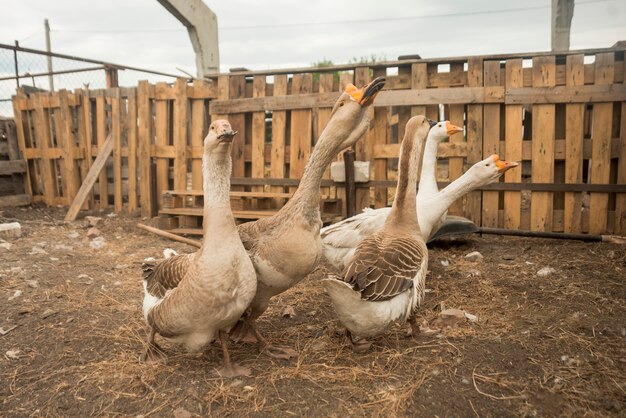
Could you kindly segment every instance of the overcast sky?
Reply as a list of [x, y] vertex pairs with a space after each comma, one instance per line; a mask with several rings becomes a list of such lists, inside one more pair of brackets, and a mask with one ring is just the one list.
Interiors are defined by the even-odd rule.
[[[433, 57], [546, 50], [550, 48], [550, 0], [502, 0], [498, 1], [478, 0], [469, 1], [455, 0], [422, 1], [400, 0], [371, 1], [361, 0], [284, 1], [278, 0], [252, 1], [204, 1], [218, 15], [221, 70], [239, 66], [254, 69], [306, 66], [323, 59], [329, 59], [336, 63], [347, 63], [351, 58], [375, 55], [379, 58], [396, 59], [399, 55], [420, 53], [423, 57]], [[44, 49], [43, 19], [48, 18], [52, 29], [52, 49], [57, 52], [88, 57], [111, 62], [177, 73], [176, 66], [195, 74], [194, 55], [187, 33], [183, 26], [155, 0], [38, 0], [2, 0], [2, 23], [0, 27], [0, 43], [12, 44], [17, 38], [22, 46]], [[626, 0], [577, 0], [571, 34], [571, 48], [608, 47], [621, 39], [626, 41]]]

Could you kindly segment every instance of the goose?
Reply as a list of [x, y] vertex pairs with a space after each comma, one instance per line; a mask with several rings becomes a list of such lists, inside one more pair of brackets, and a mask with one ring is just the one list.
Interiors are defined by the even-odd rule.
[[306, 165], [300, 184], [293, 196], [276, 214], [270, 217], [239, 225], [239, 233], [244, 246], [247, 250], [256, 270], [258, 282], [256, 294], [249, 308], [230, 334], [235, 340], [257, 341], [260, 351], [274, 358], [288, 359], [296, 355], [295, 351], [289, 348], [273, 346], [258, 331], [256, 321], [267, 309], [271, 298], [293, 287], [316, 268], [323, 255], [320, 231], [322, 224], [319, 208], [320, 194], [319, 190], [324, 171], [340, 151], [355, 144], [370, 126], [370, 117], [367, 110], [386, 81], [382, 76], [360, 89], [349, 83], [334, 105], [327, 125], [321, 134]]
[[[504, 172], [518, 165], [518, 163], [501, 160], [498, 155], [494, 154], [475, 164], [465, 173], [442, 190], [438, 190], [435, 174], [435, 163], [438, 144], [450, 135], [463, 130], [447, 121], [437, 123], [429, 132], [425, 147], [417, 197], [418, 213], [418, 221], [422, 235], [427, 242], [440, 228], [446, 218], [447, 210], [453, 202], [473, 190], [497, 181]], [[354, 253], [355, 248], [362, 239], [382, 228], [391, 211], [390, 207], [375, 209], [366, 208], [362, 213], [323, 228], [320, 233], [324, 248], [324, 254], [329, 263], [338, 270], [342, 270], [347, 262]]]
[[230, 359], [227, 346], [227, 333], [238, 320], [253, 299], [257, 287], [256, 274], [250, 258], [240, 240], [231, 210], [229, 197], [231, 166], [231, 144], [236, 133], [226, 120], [217, 120], [210, 125], [209, 132], [205, 139], [202, 165], [204, 200], [203, 242], [196, 253], [181, 255], [171, 255], [160, 263], [148, 262], [143, 265], [143, 281], [144, 291], [143, 314], [150, 328], [147, 350], [142, 357], [143, 361], [156, 361], [164, 354], [155, 341], [156, 333], [174, 342], [182, 343], [190, 352], [198, 351], [218, 337], [223, 351], [223, 365], [217, 372], [224, 377], [250, 375], [250, 370], [233, 363]]
[[356, 352], [366, 351], [371, 344], [363, 338], [376, 336], [384, 332], [392, 322], [401, 319], [405, 321], [412, 316], [424, 297], [424, 283], [428, 265], [428, 252], [417, 221], [416, 192], [418, 168], [420, 164], [425, 140], [433, 122], [420, 115], [412, 118], [408, 121], [401, 147], [398, 179], [395, 198], [388, 216], [381, 229], [368, 236], [361, 241], [344, 269], [341, 277], [331, 276], [321, 281], [330, 298], [341, 323], [346, 327], [346, 338]]

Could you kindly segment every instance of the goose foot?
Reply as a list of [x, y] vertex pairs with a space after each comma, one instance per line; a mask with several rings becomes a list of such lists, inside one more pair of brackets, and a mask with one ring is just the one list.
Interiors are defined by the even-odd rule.
[[140, 362], [145, 363], [156, 363], [164, 361], [166, 357], [164, 350], [155, 342], [156, 330], [153, 328], [151, 328], [148, 338], [148, 344], [145, 352], [139, 358]]
[[251, 376], [251, 370], [248, 368], [240, 366], [235, 363], [229, 362], [228, 364], [224, 363], [221, 367], [217, 369], [217, 373], [224, 378], [243, 377], [247, 377]]
[[367, 340], [363, 338], [355, 337], [354, 339], [351, 333], [348, 329], [346, 329], [345, 336], [345, 341], [348, 345], [352, 347], [353, 352], [360, 354], [365, 353], [371, 348], [372, 344]]
[[250, 326], [245, 320], [239, 320], [229, 333], [231, 339], [236, 342], [252, 344], [258, 343], [258, 340], [255, 335]]
[[274, 346], [267, 343], [260, 346], [260, 352], [269, 356], [270, 357], [278, 359], [287, 360], [297, 357], [297, 352], [290, 348], [286, 347]]

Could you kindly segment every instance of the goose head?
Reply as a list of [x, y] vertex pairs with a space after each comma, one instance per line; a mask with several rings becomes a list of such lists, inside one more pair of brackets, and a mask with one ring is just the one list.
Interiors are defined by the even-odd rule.
[[333, 144], [338, 151], [352, 146], [361, 138], [369, 126], [369, 118], [366, 111], [385, 84], [385, 77], [378, 77], [365, 86], [359, 89], [352, 84], [348, 84], [336, 102], [332, 110], [329, 121], [325, 130], [331, 129], [332, 137], [338, 139], [343, 138], [343, 141]]
[[230, 150], [233, 139], [237, 132], [233, 130], [229, 122], [225, 120], [221, 119], [212, 122], [209, 128], [209, 131], [204, 140], [204, 149], [205, 153], [211, 153], [218, 152], [221, 154], [230, 154]]
[[482, 186], [496, 182], [506, 171], [519, 165], [517, 162], [513, 162], [502, 160], [500, 158], [497, 154], [493, 154], [485, 159], [473, 165], [468, 171], [468, 175], [475, 177], [476, 181]]
[[441, 121], [436, 123], [431, 129], [428, 136], [428, 141], [435, 141], [438, 143], [443, 141], [456, 133], [463, 132], [463, 128], [455, 125], [446, 120], [447, 121]]

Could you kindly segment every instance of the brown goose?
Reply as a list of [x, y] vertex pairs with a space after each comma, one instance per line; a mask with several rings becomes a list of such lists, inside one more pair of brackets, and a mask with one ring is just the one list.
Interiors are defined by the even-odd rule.
[[417, 175], [422, 157], [424, 144], [430, 128], [435, 123], [422, 116], [417, 116], [409, 119], [401, 147], [399, 173], [395, 198], [389, 215], [382, 229], [362, 240], [357, 247], [355, 253], [344, 270], [341, 278], [333, 277], [322, 280], [323, 285], [330, 296], [340, 321], [346, 328], [346, 334], [355, 351], [366, 351], [371, 344], [362, 337], [371, 337], [383, 333], [391, 323], [399, 319], [408, 320], [422, 300], [424, 293], [424, 281], [428, 264], [428, 252], [417, 221], [416, 198]]
[[384, 85], [385, 79], [380, 77], [361, 89], [349, 84], [334, 105], [328, 124], [322, 133], [308, 161], [298, 189], [286, 205], [274, 216], [238, 226], [240, 237], [254, 264], [258, 280], [257, 292], [248, 310], [232, 334], [233, 338], [238, 339], [253, 336], [259, 344], [261, 350], [272, 357], [285, 359], [296, 355], [293, 350], [270, 345], [257, 330], [255, 321], [267, 309], [270, 299], [295, 285], [316, 268], [322, 256], [322, 247], [319, 233], [322, 225], [319, 209], [319, 189], [324, 171], [340, 151], [355, 144], [369, 127], [370, 121], [367, 109]]
[[144, 264], [144, 295], [143, 312], [150, 329], [147, 352], [141, 358], [145, 361], [152, 361], [161, 356], [163, 352], [154, 340], [156, 333], [170, 340], [184, 344], [189, 351], [199, 351], [218, 335], [223, 349], [224, 365], [217, 371], [224, 376], [250, 375], [250, 370], [231, 363], [226, 343], [227, 333], [240, 317], [252, 300], [256, 291], [256, 273], [247, 253], [240, 240], [230, 207], [231, 143], [235, 133], [227, 121], [219, 120], [212, 123], [204, 141], [203, 168], [204, 212], [204, 238], [201, 248], [193, 254], [172, 256], [158, 264]]

